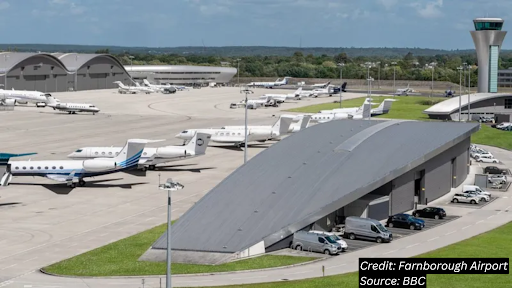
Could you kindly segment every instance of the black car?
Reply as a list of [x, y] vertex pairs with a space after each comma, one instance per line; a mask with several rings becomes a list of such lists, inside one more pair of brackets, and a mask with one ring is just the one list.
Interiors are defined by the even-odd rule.
[[415, 210], [412, 214], [416, 217], [431, 218], [438, 219], [442, 219], [446, 217], [446, 213], [444, 209], [436, 207], [424, 207], [426, 208]]
[[389, 216], [387, 221], [386, 224], [387, 227], [408, 228], [412, 230], [420, 230], [425, 227], [425, 223], [423, 220], [419, 219], [416, 218], [411, 215], [407, 214], [395, 214], [397, 215]]
[[488, 166], [484, 168], [484, 173], [487, 174], [505, 174], [505, 172], [504, 170], [499, 168], [495, 166]]

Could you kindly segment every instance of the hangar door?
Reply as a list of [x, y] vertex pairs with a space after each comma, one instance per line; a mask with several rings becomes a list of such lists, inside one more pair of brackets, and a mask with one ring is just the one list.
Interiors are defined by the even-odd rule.
[[377, 220], [383, 220], [388, 218], [389, 214], [389, 197], [386, 196], [381, 199], [378, 199], [371, 202], [368, 207], [367, 216], [369, 218]]
[[91, 89], [107, 89], [107, 73], [90, 73], [89, 76], [91, 79]]
[[20, 80], [20, 76], [7, 76], [7, 82], [4, 89], [10, 89], [14, 88], [16, 90], [22, 90], [23, 87], [21, 87], [22, 85], [22, 81], [24, 80]]
[[22, 89], [24, 89], [24, 88], [42, 92], [46, 92], [46, 77], [48, 77], [48, 75], [24, 75], [23, 77], [25, 81], [25, 82]]

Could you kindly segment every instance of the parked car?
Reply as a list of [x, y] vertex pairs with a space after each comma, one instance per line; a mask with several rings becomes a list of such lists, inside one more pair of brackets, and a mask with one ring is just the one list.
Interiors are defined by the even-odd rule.
[[341, 249], [343, 252], [347, 250], [348, 248], [348, 246], [346, 242], [337, 235], [335, 233], [322, 231], [316, 230], [312, 230], [308, 231], [310, 232], [327, 235], [328, 236], [332, 236], [335, 241], [340, 244], [341, 248]]
[[292, 249], [316, 252], [323, 253], [327, 255], [335, 255], [340, 253], [342, 249], [340, 245], [332, 236], [326, 235], [322, 233], [316, 233], [305, 231], [298, 231], [294, 233], [293, 240], [291, 246]]
[[495, 166], [488, 166], [484, 168], [484, 173], [487, 174], [505, 174], [506, 172], [505, 170]]
[[458, 193], [454, 195], [452, 201], [454, 203], [459, 203], [459, 202], [463, 203], [478, 204], [479, 202], [479, 197], [476, 195], [471, 194], [467, 193]]
[[499, 174], [495, 175], [488, 175], [488, 181], [489, 183], [493, 183], [506, 184], [507, 180], [507, 176], [506, 175], [502, 175]]
[[486, 163], [499, 163], [499, 160], [493, 157], [494, 156], [486, 155], [482, 155], [479, 157], [475, 157], [475, 158], [477, 162]]
[[489, 195], [485, 195], [475, 191], [467, 191], [462, 193], [465, 195], [468, 194], [471, 196], [474, 196], [478, 198], [480, 202], [481, 201], [488, 202], [490, 201], [490, 197]]
[[477, 160], [482, 157], [487, 157], [494, 158], [493, 154], [487, 151], [478, 151], [478, 153], [474, 153], [473, 156], [473, 158], [477, 159]]
[[446, 213], [444, 209], [443, 208], [433, 207], [424, 207], [426, 208], [415, 210], [413, 213], [414, 216], [417, 217], [431, 218], [438, 219], [442, 219], [446, 217]]
[[420, 230], [425, 227], [425, 223], [423, 220], [416, 218], [409, 214], [395, 214], [397, 215], [389, 216], [385, 226], [389, 227], [406, 228], [413, 230]]
[[391, 232], [386, 229], [380, 222], [374, 219], [358, 217], [352, 216], [348, 216], [345, 221], [345, 232], [344, 237], [354, 240], [358, 238], [363, 239], [374, 240], [378, 243], [386, 242], [390, 242], [393, 240], [393, 236]]

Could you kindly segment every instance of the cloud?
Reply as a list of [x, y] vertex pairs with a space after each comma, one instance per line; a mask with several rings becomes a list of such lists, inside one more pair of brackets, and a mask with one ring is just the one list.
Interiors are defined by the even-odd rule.
[[0, 1], [0, 10], [2, 10], [6, 9], [10, 7], [10, 4], [6, 1]]
[[398, 2], [398, 0], [377, 0], [377, 2], [378, 2], [385, 7], [386, 10], [389, 10], [395, 6]]
[[316, 9], [318, 10], [339, 8], [344, 5], [338, 1], [328, 0], [318, 0], [314, 1], [308, 0], [232, 0], [183, 0], [192, 6], [198, 9], [202, 13], [207, 15], [220, 14], [225, 14], [238, 11], [237, 12], [242, 13], [247, 11], [251, 11], [251, 13], [257, 13], [268, 14], [263, 12], [270, 10], [287, 9], [287, 10], [297, 8]]
[[[76, 15], [84, 13], [87, 10], [86, 7], [82, 6], [79, 6], [74, 3], [70, 3], [70, 8], [69, 6], [70, 12], [70, 13]], [[58, 0], [61, 1], [63, 0]]]
[[434, 18], [441, 17], [442, 13], [440, 9], [443, 5], [443, 0], [437, 0], [433, 1], [429, 1], [429, 2], [425, 4], [418, 2], [410, 4], [413, 8], [414, 7], [419, 15], [424, 18]]

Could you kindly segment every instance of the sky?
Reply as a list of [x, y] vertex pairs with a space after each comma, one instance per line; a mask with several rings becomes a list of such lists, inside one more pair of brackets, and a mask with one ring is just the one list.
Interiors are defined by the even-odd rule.
[[[480, 17], [499, 17], [505, 20], [504, 31], [507, 27], [508, 20], [512, 21], [512, 0], [506, 0], [285, 0], [63, 0], [0, 0], [0, 26], [2, 30], [0, 42], [6, 44], [19, 43], [71, 44], [115, 46], [164, 47], [191, 46], [273, 46], [310, 47], [413, 47], [443, 49], [474, 49], [469, 30], [473, 30], [472, 18]], [[512, 35], [504, 40], [503, 49], [512, 49]]]

